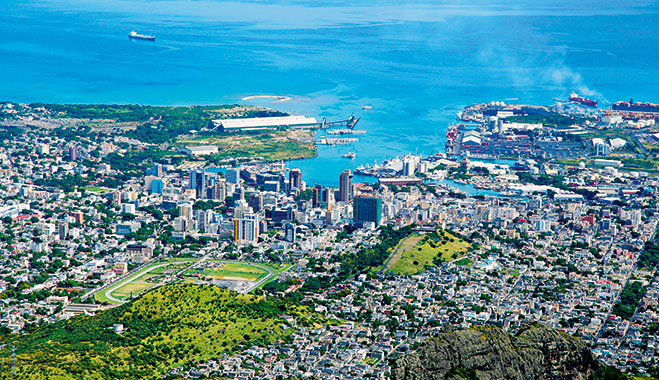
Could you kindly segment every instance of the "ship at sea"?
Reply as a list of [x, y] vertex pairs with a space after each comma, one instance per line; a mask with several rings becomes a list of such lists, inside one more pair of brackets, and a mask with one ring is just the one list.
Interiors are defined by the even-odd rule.
[[612, 104], [611, 109], [617, 111], [645, 112], [655, 113], [659, 113], [659, 104], [657, 104], [646, 102], [635, 102], [631, 98], [629, 102], [620, 101]]
[[597, 107], [597, 101], [589, 99], [582, 97], [576, 93], [575, 92], [571, 92], [569, 96], [569, 101], [574, 102], [584, 105], [592, 107]]
[[131, 31], [129, 34], [129, 39], [141, 40], [150, 41], [155, 41], [155, 35], [148, 35], [140, 34], [134, 31]]

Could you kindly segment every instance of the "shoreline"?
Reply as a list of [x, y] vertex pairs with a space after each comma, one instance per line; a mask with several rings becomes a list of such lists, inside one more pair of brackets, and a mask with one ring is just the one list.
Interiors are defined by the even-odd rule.
[[249, 96], [243, 97], [241, 99], [242, 101], [246, 101], [256, 99], [269, 99], [274, 100], [277, 102], [285, 102], [291, 100], [292, 98], [288, 96], [267, 95], [251, 95], [253, 96]]

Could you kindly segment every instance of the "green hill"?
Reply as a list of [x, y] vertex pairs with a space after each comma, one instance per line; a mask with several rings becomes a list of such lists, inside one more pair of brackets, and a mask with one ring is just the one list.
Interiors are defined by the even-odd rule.
[[[8, 344], [0, 352], [6, 363], [11, 361], [10, 345], [16, 345], [18, 376], [10, 375], [8, 365], [3, 366], [0, 378], [46, 379], [158, 379], [171, 368], [219, 357], [222, 353], [242, 349], [253, 344], [267, 344], [287, 339], [294, 330], [282, 327], [284, 314], [295, 316], [299, 324], [310, 325], [320, 322], [307, 309], [285, 299], [272, 297], [265, 300], [253, 295], [243, 295], [213, 286], [176, 284], [160, 287], [133, 301], [90, 317], [82, 316], [39, 327], [23, 335], [11, 335], [0, 338], [0, 344]], [[117, 323], [123, 324], [125, 330], [121, 335], [114, 332], [112, 326]]]

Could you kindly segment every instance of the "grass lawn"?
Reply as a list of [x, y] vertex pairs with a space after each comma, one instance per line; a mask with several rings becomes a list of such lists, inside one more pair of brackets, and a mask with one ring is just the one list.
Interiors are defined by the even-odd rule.
[[130, 297], [131, 295], [135, 296], [141, 292], [157, 284], [152, 282], [147, 282], [146, 279], [153, 276], [148, 275], [142, 277], [123, 286], [110, 294], [119, 299], [124, 299]]
[[258, 281], [268, 275], [267, 271], [247, 263], [229, 262], [217, 262], [211, 261], [207, 263], [215, 267], [195, 268], [186, 271], [186, 275], [197, 275], [203, 278], [207, 278], [209, 277], [214, 280], [223, 279], [231, 280], [254, 281]]
[[[158, 279], [169, 270], [177, 271], [197, 260], [191, 259], [186, 259], [174, 258], [156, 262], [149, 265], [131, 276], [120, 281], [121, 286], [110, 292], [110, 295], [118, 299], [123, 300], [131, 295], [131, 290], [134, 297], [140, 292], [150, 288], [159, 283]], [[97, 301], [116, 304], [116, 302], [108, 298], [106, 294], [110, 290], [115, 289], [114, 285], [111, 286], [93, 295]], [[145, 280], [152, 279], [149, 281]]]
[[104, 189], [99, 187], [93, 186], [87, 186], [85, 189], [90, 192], [100, 194], [104, 194], [110, 192], [110, 190], [108, 189]]
[[437, 257], [442, 261], [449, 261], [461, 258], [468, 247], [468, 243], [448, 233], [439, 231], [438, 236], [446, 236], [446, 238], [436, 242], [431, 239], [419, 234], [414, 233], [407, 237], [399, 246], [396, 250], [395, 255], [389, 263], [386, 269], [396, 274], [409, 275], [416, 274], [422, 272], [428, 268], [434, 266], [433, 260]]
[[315, 157], [315, 148], [313, 132], [306, 130], [288, 130], [284, 131], [272, 131], [259, 134], [241, 134], [219, 135], [210, 137], [202, 136], [191, 137], [187, 136], [178, 138], [177, 143], [181, 145], [216, 145], [219, 149], [219, 153], [215, 156], [222, 158], [251, 157], [250, 158], [260, 157], [266, 160], [281, 160], [299, 158], [310, 158]]

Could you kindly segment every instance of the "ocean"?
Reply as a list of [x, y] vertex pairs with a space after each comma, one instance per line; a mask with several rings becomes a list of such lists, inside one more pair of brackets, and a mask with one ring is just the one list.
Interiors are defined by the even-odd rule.
[[[353, 113], [362, 117], [356, 129], [367, 130], [353, 146], [319, 147], [318, 158], [291, 162], [289, 167], [299, 167], [307, 184], [337, 185], [340, 171], [410, 153], [429, 154], [443, 150], [446, 129], [464, 105], [495, 100], [549, 104], [573, 90], [606, 104], [631, 98], [659, 103], [659, 5], [652, 1], [526, 1], [382, 1], [320, 2], [298, 0], [262, 1], [160, 0], [26, 0], [0, 3], [0, 99], [22, 102], [84, 103], [131, 103], [171, 105], [244, 103], [241, 98], [254, 95], [279, 95], [292, 97], [284, 103], [260, 98], [246, 102], [328, 120], [344, 119]], [[158, 36], [156, 42], [128, 40], [130, 30]], [[341, 158], [341, 154], [351, 151], [358, 153], [354, 160]]]

